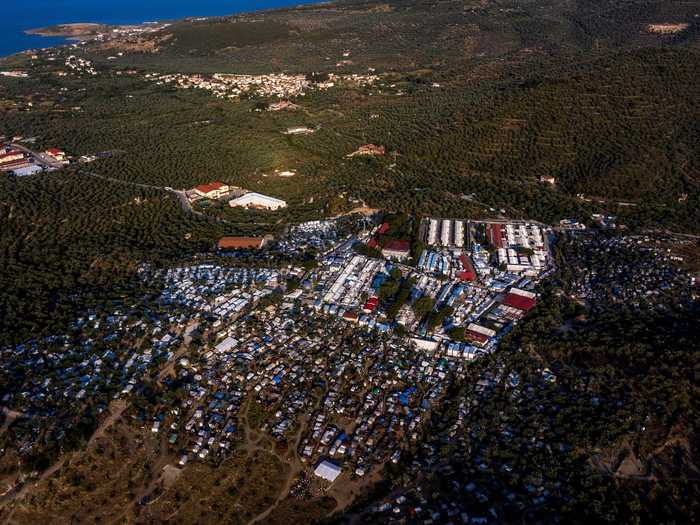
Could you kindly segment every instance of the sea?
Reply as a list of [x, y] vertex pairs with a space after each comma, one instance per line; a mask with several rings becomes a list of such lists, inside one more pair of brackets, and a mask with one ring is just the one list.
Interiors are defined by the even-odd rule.
[[44, 37], [26, 34], [25, 30], [40, 28], [60, 24], [75, 23], [136, 24], [151, 21], [175, 20], [187, 17], [202, 17], [223, 15], [292, 6], [305, 2], [285, 0], [79, 0], [4, 0], [0, 14], [0, 56], [7, 56], [18, 52], [55, 46], [67, 43], [67, 39], [55, 37]]

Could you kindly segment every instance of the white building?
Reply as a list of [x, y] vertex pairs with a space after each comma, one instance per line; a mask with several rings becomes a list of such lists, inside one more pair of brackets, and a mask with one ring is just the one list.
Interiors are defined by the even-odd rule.
[[442, 245], [447, 246], [451, 245], [451, 232], [452, 220], [442, 220], [441, 237], [441, 241]]
[[314, 472], [315, 475], [324, 479], [332, 483], [341, 473], [341, 468], [337, 465], [328, 461], [324, 460], [319, 463]]
[[454, 244], [461, 249], [464, 245], [464, 241], [465, 237], [464, 232], [464, 222], [460, 220], [456, 220], [455, 223], [454, 240]]
[[287, 203], [285, 201], [272, 197], [253, 192], [250, 192], [230, 201], [229, 204], [232, 207], [242, 207], [259, 208], [271, 210], [275, 210], [287, 207]]
[[221, 353], [227, 352], [236, 346], [238, 342], [234, 337], [228, 337], [222, 341], [218, 344], [217, 344], [215, 348], [216, 352]]

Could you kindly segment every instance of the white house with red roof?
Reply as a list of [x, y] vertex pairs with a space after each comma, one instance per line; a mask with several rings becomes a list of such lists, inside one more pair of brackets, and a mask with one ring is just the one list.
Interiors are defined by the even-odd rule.
[[66, 160], [66, 155], [64, 151], [57, 148], [50, 148], [45, 151], [46, 155], [59, 162], [65, 162]]
[[212, 183], [198, 185], [193, 188], [194, 193], [201, 197], [212, 199], [218, 199], [226, 195], [230, 192], [230, 188], [227, 184], [217, 181]]

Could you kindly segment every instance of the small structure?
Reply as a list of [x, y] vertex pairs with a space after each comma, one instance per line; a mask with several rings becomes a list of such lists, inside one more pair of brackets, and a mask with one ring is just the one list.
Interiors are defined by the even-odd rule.
[[288, 128], [284, 134], [291, 135], [306, 134], [310, 134], [314, 132], [316, 130], [306, 127], [308, 126], [295, 126], [297, 127], [292, 127]]
[[557, 184], [556, 183], [556, 181], [555, 177], [551, 176], [544, 175], [540, 177], [540, 182], [547, 183], [553, 185]]
[[298, 109], [300, 107], [292, 102], [285, 100], [280, 101], [269, 104], [269, 111], [292, 110]]
[[385, 147], [380, 145], [367, 144], [361, 146], [354, 152], [347, 155], [348, 159], [355, 156], [381, 156], [385, 154]]
[[324, 460], [319, 463], [314, 471], [315, 475], [324, 479], [332, 483], [341, 473], [341, 468], [337, 465], [333, 463], [326, 460]]
[[275, 210], [287, 207], [287, 203], [283, 200], [253, 192], [250, 192], [230, 201], [229, 204], [232, 207], [242, 207]]

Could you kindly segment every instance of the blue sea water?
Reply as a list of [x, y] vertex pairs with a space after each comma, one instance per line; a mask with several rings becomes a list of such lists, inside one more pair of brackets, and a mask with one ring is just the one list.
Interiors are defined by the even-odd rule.
[[67, 23], [90, 22], [112, 24], [132, 24], [150, 21], [179, 19], [185, 17], [214, 16], [296, 5], [304, 2], [288, 0], [43, 0], [4, 0], [0, 12], [0, 56], [5, 56], [25, 50], [49, 47], [65, 43], [66, 39], [28, 35], [24, 31], [31, 29]]

